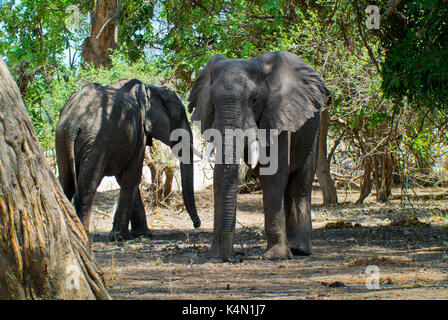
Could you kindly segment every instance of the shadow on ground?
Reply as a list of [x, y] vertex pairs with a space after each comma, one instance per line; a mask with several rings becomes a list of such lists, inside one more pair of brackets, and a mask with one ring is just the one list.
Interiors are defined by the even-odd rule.
[[[305, 257], [299, 257], [286, 261], [268, 261], [260, 259], [266, 244], [263, 229], [263, 219], [260, 193], [239, 195], [235, 244], [235, 249], [245, 253], [243, 261], [238, 263], [222, 263], [211, 258], [208, 253], [212, 237], [213, 216], [210, 192], [197, 193], [196, 198], [203, 225], [200, 229], [194, 231], [185, 212], [173, 214], [169, 209], [148, 209], [148, 222], [153, 232], [152, 239], [141, 238], [119, 243], [108, 242], [107, 237], [111, 227], [112, 209], [116, 192], [97, 194], [95, 206], [101, 213], [97, 220], [99, 224], [93, 234], [93, 247], [96, 259], [104, 271], [104, 277], [111, 296], [116, 299], [439, 299], [448, 298], [448, 227], [446, 216], [434, 217], [430, 212], [434, 206], [443, 210], [441, 203], [425, 202], [412, 208], [403, 208], [393, 203], [379, 206], [373, 205], [357, 206], [353, 205], [333, 207], [314, 206], [313, 215], [313, 255]], [[329, 221], [342, 221], [353, 223], [358, 222], [360, 227], [330, 229], [324, 228]], [[393, 220], [410, 215], [422, 221], [422, 225], [393, 225]]]

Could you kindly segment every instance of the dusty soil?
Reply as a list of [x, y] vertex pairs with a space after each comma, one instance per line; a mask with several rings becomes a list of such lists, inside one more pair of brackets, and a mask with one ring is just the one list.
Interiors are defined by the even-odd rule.
[[367, 198], [365, 205], [354, 205], [357, 195], [343, 192], [339, 193], [340, 205], [333, 207], [323, 207], [320, 191], [313, 192], [313, 255], [306, 257], [299, 257], [286, 261], [266, 261], [259, 258], [266, 246], [264, 235], [264, 217], [262, 213], [262, 196], [260, 192], [239, 195], [235, 247], [245, 253], [244, 261], [237, 263], [222, 263], [208, 258], [208, 251], [212, 236], [213, 224], [213, 202], [211, 189], [196, 192], [197, 207], [202, 221], [202, 227], [195, 231], [178, 195], [168, 208], [146, 208], [148, 224], [153, 233], [153, 239], [142, 238], [120, 243], [111, 243], [106, 240], [112, 225], [114, 201], [119, 191], [98, 192], [95, 199], [91, 225], [94, 254], [104, 272], [104, 276], [109, 292], [114, 299], [448, 299], [448, 190], [438, 189], [418, 190], [411, 199], [401, 200], [400, 190], [394, 190], [393, 200], [387, 204], [376, 204], [373, 195]]

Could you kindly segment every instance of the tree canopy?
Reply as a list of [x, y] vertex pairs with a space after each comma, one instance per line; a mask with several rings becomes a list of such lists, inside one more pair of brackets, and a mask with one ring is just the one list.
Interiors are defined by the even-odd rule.
[[[395, 171], [402, 171], [398, 159], [414, 162], [416, 169], [430, 165], [443, 148], [434, 146], [446, 139], [444, 129], [447, 124], [447, 91], [448, 64], [447, 33], [448, 10], [443, 0], [394, 0], [359, 1], [343, 0], [328, 1], [296, 0], [115, 0], [114, 10], [104, 13], [107, 21], [95, 26], [96, 34], [91, 34], [94, 11], [113, 0], [93, 0], [21, 1], [5, 0], [0, 3], [0, 55], [4, 56], [13, 76], [18, 83], [40, 140], [46, 150], [53, 149], [54, 127], [61, 107], [68, 97], [87, 82], [109, 83], [118, 78], [131, 76], [154, 81], [177, 91], [183, 98], [187, 96], [195, 77], [211, 56], [218, 53], [230, 58], [251, 58], [267, 51], [284, 50], [298, 54], [320, 72], [334, 95], [330, 115], [329, 139], [335, 143], [329, 147], [329, 156], [334, 158], [344, 145], [346, 155], [351, 155], [359, 168], [365, 171], [366, 166], [377, 166], [372, 171], [379, 186], [383, 185], [380, 178], [386, 154], [394, 155]], [[88, 64], [81, 65], [83, 44], [88, 37], [99, 38], [113, 22], [116, 26], [117, 48], [105, 52], [111, 57], [112, 65], [96, 68]], [[372, 14], [367, 8], [372, 5], [377, 6], [379, 29], [368, 28], [368, 20]], [[373, 151], [378, 153], [378, 159], [370, 157]]]
[[384, 46], [387, 50], [387, 55], [383, 65], [383, 88], [386, 94], [399, 100], [406, 96], [409, 101], [424, 107], [446, 109], [448, 104], [448, 8], [445, 1], [439, 0], [406, 1], [400, 8], [403, 15], [390, 27], [392, 31], [399, 30], [394, 37], [384, 40]]

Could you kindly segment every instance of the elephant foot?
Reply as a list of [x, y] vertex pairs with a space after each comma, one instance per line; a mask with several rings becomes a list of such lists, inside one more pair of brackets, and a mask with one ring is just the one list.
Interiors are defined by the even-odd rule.
[[284, 244], [276, 244], [267, 249], [265, 253], [263, 255], [263, 259], [274, 260], [288, 260], [293, 258], [293, 255], [289, 248]]
[[207, 257], [214, 259], [219, 259], [218, 246], [213, 242], [211, 246], [209, 252], [209, 256]]
[[231, 258], [225, 258], [221, 257], [219, 253], [218, 246], [214, 242], [211, 246], [209, 253], [209, 258], [213, 259], [220, 260], [223, 262], [237, 263], [241, 263], [245, 260], [246, 256], [244, 252], [239, 250], [235, 250], [233, 253]]
[[242, 251], [236, 251], [234, 255], [234, 257], [233, 262], [237, 263], [241, 263], [245, 260], [246, 256], [244, 252]]
[[311, 255], [311, 247], [304, 246], [300, 245], [294, 245], [290, 247], [290, 251], [291, 251], [293, 255], [300, 256], [307, 256]]
[[307, 240], [297, 241], [296, 239], [296, 241], [289, 245], [290, 251], [291, 251], [293, 255], [300, 256], [307, 256], [311, 255], [311, 240]]
[[119, 242], [129, 240], [133, 239], [132, 238], [132, 237], [128, 230], [124, 231], [112, 230], [109, 235], [109, 241], [112, 242], [118, 241]]
[[227, 257], [228, 258], [223, 258], [220, 254], [219, 252], [218, 245], [214, 243], [212, 243], [209, 253], [209, 258], [217, 260], [221, 260], [223, 262], [233, 262], [233, 258]]
[[142, 237], [146, 238], [151, 239], [153, 236], [151, 232], [148, 228], [140, 228], [142, 229], [131, 230], [130, 234], [132, 238], [137, 238]]

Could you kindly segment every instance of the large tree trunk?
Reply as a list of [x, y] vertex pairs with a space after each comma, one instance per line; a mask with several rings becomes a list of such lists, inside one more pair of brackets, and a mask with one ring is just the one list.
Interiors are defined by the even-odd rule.
[[316, 171], [320, 187], [323, 197], [323, 201], [324, 205], [334, 204], [338, 203], [337, 195], [337, 191], [333, 180], [331, 176], [330, 169], [330, 162], [327, 158], [327, 141], [328, 129], [330, 121], [329, 113], [326, 107], [321, 110], [320, 127], [319, 144], [318, 163]]
[[66, 198], [58, 181], [50, 169], [48, 162], [44, 156], [17, 86], [12, 79], [4, 62], [0, 58], [0, 273], [0, 299], [109, 299], [101, 271], [94, 260], [85, 231], [69, 202]]
[[82, 51], [81, 55], [83, 63], [89, 62], [93, 63], [95, 67], [103, 66], [107, 67], [111, 67], [111, 61], [110, 57], [111, 51], [117, 48], [118, 36], [118, 17], [121, 5], [121, 0], [95, 0], [93, 11], [91, 13], [91, 35], [84, 40], [82, 47]]

